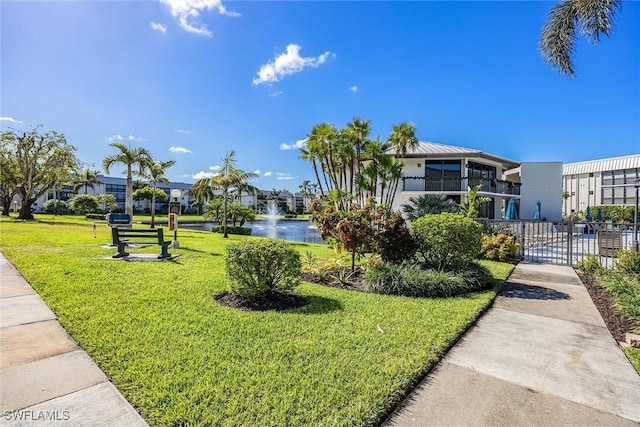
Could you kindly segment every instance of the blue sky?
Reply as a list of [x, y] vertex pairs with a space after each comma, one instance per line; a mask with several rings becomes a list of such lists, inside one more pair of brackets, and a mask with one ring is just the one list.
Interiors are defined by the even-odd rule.
[[148, 148], [156, 160], [177, 160], [167, 174], [171, 180], [186, 182], [213, 172], [228, 151], [235, 150], [239, 168], [261, 174], [253, 183], [259, 187], [296, 190], [304, 179], [313, 180], [313, 172], [294, 147], [318, 122], [329, 122], [341, 127], [355, 117], [371, 120], [372, 136], [387, 137], [393, 125], [405, 120], [414, 123], [420, 140], [473, 148], [518, 161], [578, 161], [640, 153], [640, 2], [624, 1], [612, 37], [594, 45], [580, 39], [574, 55], [577, 78], [564, 77], [543, 62], [537, 44], [544, 19], [553, 2], [439, 2], [239, 1], [222, 3], [216, 0], [155, 1], [1, 1], [1, 35], [0, 126], [26, 129], [39, 124], [65, 134], [83, 162], [101, 170], [102, 158], [117, 151], [107, 144], [112, 140]]

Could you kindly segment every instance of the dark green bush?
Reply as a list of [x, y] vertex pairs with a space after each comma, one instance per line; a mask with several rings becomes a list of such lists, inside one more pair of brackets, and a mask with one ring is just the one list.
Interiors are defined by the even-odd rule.
[[491, 286], [492, 276], [485, 268], [474, 263], [470, 263], [467, 269], [462, 268], [456, 272], [438, 271], [430, 269], [424, 270], [418, 263], [409, 263], [397, 264], [387, 263], [381, 266], [365, 271], [364, 282], [368, 291], [377, 293], [417, 297], [447, 297], [462, 294], [487, 288]]
[[98, 199], [94, 196], [86, 194], [79, 194], [72, 197], [68, 202], [69, 206], [75, 213], [82, 214], [92, 213], [97, 212], [99, 208], [99, 204]]
[[51, 199], [44, 202], [43, 207], [46, 213], [53, 214], [71, 214], [72, 212], [67, 202], [62, 200]]
[[300, 281], [301, 269], [300, 254], [291, 244], [281, 240], [264, 238], [230, 243], [227, 247], [226, 267], [227, 273], [232, 283], [231, 287], [232, 293], [246, 297], [255, 297], [276, 290], [288, 290], [298, 285]]
[[448, 270], [470, 262], [480, 254], [482, 235], [482, 225], [473, 219], [460, 214], [448, 213], [439, 214], [423, 216], [412, 223], [411, 233], [418, 246], [418, 253], [423, 259], [426, 267], [435, 269], [439, 271]]
[[598, 256], [593, 254], [589, 254], [577, 263], [577, 268], [583, 272], [590, 275], [595, 275], [603, 271], [603, 269], [600, 263]]
[[[228, 234], [241, 235], [251, 235], [252, 231], [252, 229], [248, 227], [231, 226], [227, 226], [227, 230]], [[224, 233], [223, 226], [215, 226], [213, 227], [212, 227], [211, 231], [215, 233]]]
[[96, 220], [105, 220], [106, 215], [105, 214], [91, 213], [89, 213], [84, 215], [87, 220], [91, 219]]
[[620, 272], [634, 274], [640, 274], [640, 252], [633, 249], [628, 250], [619, 250], [617, 253], [618, 258], [615, 264], [615, 269]]
[[486, 235], [486, 234], [482, 236], [481, 250], [480, 253], [480, 258], [497, 261], [506, 261], [515, 259], [518, 250], [520, 245], [514, 242], [514, 238], [506, 234]]

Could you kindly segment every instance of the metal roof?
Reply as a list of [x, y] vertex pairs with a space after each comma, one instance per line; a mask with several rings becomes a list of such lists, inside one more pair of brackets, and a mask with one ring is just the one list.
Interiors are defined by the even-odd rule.
[[565, 164], [563, 167], [563, 176], [569, 175], [600, 172], [636, 168], [640, 168], [640, 154], [631, 155], [611, 158]]
[[[409, 157], [442, 156], [447, 156], [474, 155], [489, 158], [504, 163], [506, 163], [508, 168], [513, 168], [519, 166], [521, 162], [519, 162], [484, 152], [480, 150], [431, 142], [419, 141], [417, 148], [409, 149], [404, 156]], [[388, 152], [394, 153], [393, 148]]]

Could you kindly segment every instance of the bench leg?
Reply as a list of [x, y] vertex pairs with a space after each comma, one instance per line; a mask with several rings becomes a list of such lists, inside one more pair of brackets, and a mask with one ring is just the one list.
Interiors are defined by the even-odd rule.
[[168, 252], [168, 247], [170, 244], [170, 242], [169, 242], [161, 244], [161, 249], [162, 247], [161, 253], [158, 257], [158, 259], [161, 259], [168, 258], [171, 256]]
[[118, 243], [118, 253], [112, 256], [112, 258], [120, 258], [125, 257], [129, 255], [129, 253], [125, 252], [125, 247], [126, 243]]

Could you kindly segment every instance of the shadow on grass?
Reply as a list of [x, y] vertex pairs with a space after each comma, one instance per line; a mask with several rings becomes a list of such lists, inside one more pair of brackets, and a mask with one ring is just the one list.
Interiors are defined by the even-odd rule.
[[286, 311], [287, 314], [304, 314], [311, 315], [324, 314], [344, 309], [340, 301], [334, 299], [312, 295], [306, 295], [305, 297], [309, 302], [309, 304], [293, 310]]
[[216, 256], [214, 257], [221, 256], [222, 256], [222, 254], [206, 251], [197, 249], [187, 248], [180, 248], [180, 250], [186, 251], [188, 252], [199, 253], [207, 255]]

